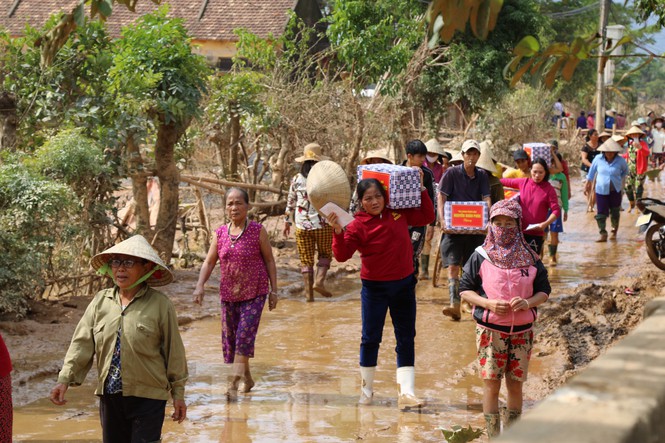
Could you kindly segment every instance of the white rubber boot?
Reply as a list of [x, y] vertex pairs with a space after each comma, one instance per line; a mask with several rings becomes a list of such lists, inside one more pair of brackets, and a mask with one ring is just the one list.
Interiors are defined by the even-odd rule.
[[399, 394], [398, 405], [400, 409], [404, 409], [419, 408], [423, 406], [423, 401], [417, 398], [414, 393], [415, 377], [415, 370], [413, 366], [407, 366], [398, 368], [397, 367], [396, 376], [396, 380], [400, 387]]
[[361, 378], [361, 393], [360, 398], [358, 403], [361, 405], [371, 405], [373, 400], [373, 384], [376, 367], [364, 367], [360, 366]]

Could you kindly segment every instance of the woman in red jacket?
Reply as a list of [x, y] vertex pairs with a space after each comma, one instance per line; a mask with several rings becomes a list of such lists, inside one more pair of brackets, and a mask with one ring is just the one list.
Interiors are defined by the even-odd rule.
[[12, 398], [11, 374], [12, 366], [11, 359], [1, 335], [0, 336], [0, 443], [10, 443], [12, 440], [12, 433], [13, 415]]
[[636, 200], [642, 198], [646, 176], [645, 174], [648, 168], [648, 161], [650, 153], [646, 142], [641, 138], [646, 135], [638, 126], [633, 126], [625, 134], [628, 138], [628, 148], [626, 152], [623, 156], [627, 161], [629, 174], [625, 184], [625, 191], [630, 204], [629, 214], [635, 208]]
[[362, 336], [360, 351], [361, 393], [359, 404], [368, 405], [372, 403], [373, 393], [373, 382], [386, 314], [389, 309], [396, 337], [397, 369], [396, 376], [400, 389], [398, 404], [401, 409], [420, 408], [423, 404], [414, 394], [415, 374], [414, 366], [415, 356], [414, 346], [416, 313], [415, 282], [411, 241], [408, 230], [409, 226], [426, 226], [434, 220], [434, 207], [426, 189], [422, 184], [423, 175], [420, 171], [421, 185], [421, 208], [394, 210], [386, 208], [386, 191], [377, 179], [362, 179], [356, 187], [361, 210], [357, 212], [353, 221], [343, 230], [336, 215], [332, 214], [327, 218], [334, 230], [333, 243], [333, 252], [337, 262], [343, 262], [352, 257], [356, 250], [360, 252], [362, 288], [361, 292]]
[[[522, 228], [524, 236], [528, 244], [538, 255], [542, 255], [542, 250], [544, 241], [545, 229], [561, 215], [561, 211], [555, 190], [549, 182], [549, 170], [546, 161], [541, 158], [535, 158], [531, 170], [531, 177], [527, 178], [507, 179], [500, 179], [503, 185], [510, 188], [518, 188], [520, 192], [519, 198], [522, 211]], [[557, 157], [555, 155], [555, 162], [559, 162]], [[562, 169], [559, 163], [557, 169]]]

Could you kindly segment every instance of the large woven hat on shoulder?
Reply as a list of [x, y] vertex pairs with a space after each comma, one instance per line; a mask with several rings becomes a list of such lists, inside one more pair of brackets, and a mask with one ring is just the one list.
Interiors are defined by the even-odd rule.
[[611, 138], [610, 138], [604, 142], [597, 150], [597, 151], [602, 152], [619, 152], [623, 151], [621, 145]]
[[427, 149], [427, 152], [432, 152], [441, 155], [445, 155], [445, 151], [444, 150], [436, 138], [432, 138], [426, 142], [425, 145]]
[[496, 167], [493, 161], [492, 156], [492, 151], [488, 143], [484, 142], [480, 144], [481, 149], [480, 150], [480, 156], [478, 161], [476, 164], [477, 167], [483, 169], [491, 174], [496, 173]]
[[326, 156], [322, 155], [322, 149], [320, 145], [316, 143], [311, 143], [306, 145], [303, 149], [303, 155], [295, 159], [295, 161], [301, 163], [307, 161], [314, 161], [329, 160], [330, 158]]
[[344, 209], [348, 208], [350, 202], [351, 190], [348, 178], [343, 168], [333, 161], [325, 160], [327, 161], [321, 161], [314, 165], [308, 174], [306, 188], [308, 199], [318, 211], [329, 202], [335, 203], [340, 207]]
[[161, 267], [162, 269], [155, 271], [146, 281], [149, 286], [154, 287], [166, 285], [170, 283], [174, 280], [174, 276], [160, 257], [156, 251], [142, 235], [135, 235], [127, 239], [96, 255], [91, 259], [91, 265], [97, 271], [115, 255], [127, 255], [147, 260]]
[[627, 136], [639, 134], [640, 135], [644, 135], [645, 133], [637, 126], [633, 126], [624, 134]]

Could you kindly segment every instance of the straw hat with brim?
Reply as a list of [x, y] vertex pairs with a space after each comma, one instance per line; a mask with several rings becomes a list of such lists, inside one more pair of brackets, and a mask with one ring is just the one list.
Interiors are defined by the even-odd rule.
[[611, 138], [607, 140], [597, 149], [597, 151], [602, 152], [621, 152], [622, 148], [620, 144], [615, 141]]
[[612, 109], [610, 109], [606, 111], [606, 114], [612, 116], [614, 116], [616, 114], [616, 110]]
[[626, 137], [622, 135], [616, 134], [611, 137], [611, 139], [622, 145], [623, 144], [625, 143], [626, 139]]
[[424, 143], [427, 149], [427, 152], [430, 152], [435, 153], [441, 155], [445, 155], [445, 152], [440, 144], [437, 139], [433, 138]]
[[392, 164], [394, 163], [385, 152], [388, 151], [384, 148], [379, 149], [367, 152], [367, 153], [360, 163], [362, 165], [368, 164], [368, 160], [374, 158], [383, 160], [388, 163]]
[[303, 156], [297, 157], [294, 161], [301, 163], [307, 161], [314, 161], [329, 160], [330, 158], [326, 156], [322, 155], [322, 149], [320, 145], [316, 143], [310, 143], [304, 147], [303, 152]]
[[308, 175], [306, 187], [308, 199], [319, 212], [325, 204], [331, 202], [336, 204], [345, 210], [349, 206], [351, 193], [349, 181], [343, 167], [332, 161], [321, 161], [312, 167]]
[[496, 172], [496, 167], [493, 161], [492, 156], [492, 152], [488, 144], [483, 145], [481, 142], [481, 153], [478, 161], [476, 164], [477, 167], [489, 172], [492, 173]]
[[148, 242], [142, 235], [135, 235], [94, 256], [91, 262], [92, 267], [96, 270], [98, 270], [107, 263], [115, 255], [126, 255], [144, 259], [157, 265], [161, 268], [157, 270], [145, 281], [149, 286], [154, 287], [167, 285], [174, 280], [174, 276], [152, 246]]
[[636, 126], [632, 126], [625, 134], [627, 136], [639, 134], [637, 135], [643, 135], [645, 134], [640, 128]]
[[604, 137], [606, 138], [606, 139], [611, 137], [612, 135], [612, 134], [605, 131], [602, 131], [598, 136], [599, 140], [600, 139]]
[[652, 120], [652, 124], [656, 122], [657, 121], [661, 121], [661, 123], [665, 121], [665, 118], [662, 116], [658, 116], [656, 117]]
[[449, 163], [458, 163], [456, 162], [462, 163], [464, 160], [462, 156], [462, 152], [460, 151], [451, 151], [452, 157], [449, 161]]

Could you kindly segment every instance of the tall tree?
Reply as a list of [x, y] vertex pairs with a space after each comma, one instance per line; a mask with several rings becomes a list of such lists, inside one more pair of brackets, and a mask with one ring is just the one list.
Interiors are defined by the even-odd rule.
[[[191, 41], [181, 19], [167, 18], [168, 8], [162, 7], [156, 13], [143, 16], [134, 25], [124, 28], [114, 51], [113, 63], [109, 73], [110, 89], [116, 96], [117, 110], [116, 117], [125, 140], [138, 216], [137, 229], [147, 237], [168, 263], [172, 254], [178, 213], [179, 173], [176, 163], [176, 147], [193, 119], [200, 111], [199, 104], [205, 91], [209, 69], [203, 57], [192, 52]], [[146, 182], [148, 175], [155, 175], [159, 178], [161, 187], [161, 198], [156, 227], [151, 227], [149, 221]], [[154, 147], [142, 153], [141, 146], [143, 142]], [[146, 162], [151, 156], [155, 161], [151, 168], [146, 168]]]

